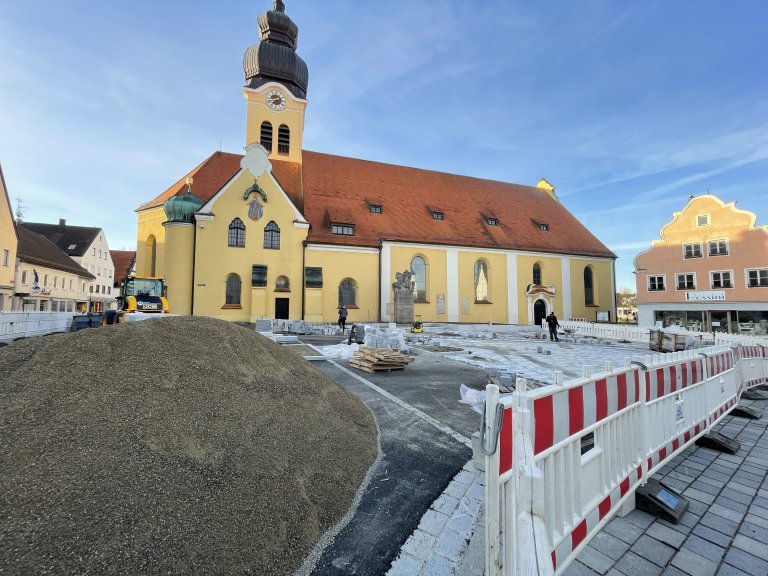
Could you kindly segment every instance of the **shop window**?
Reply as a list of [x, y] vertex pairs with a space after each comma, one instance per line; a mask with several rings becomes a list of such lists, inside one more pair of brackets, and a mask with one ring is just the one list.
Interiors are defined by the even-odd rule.
[[323, 288], [323, 276], [321, 267], [305, 267], [305, 284], [306, 288]]
[[695, 274], [691, 273], [680, 273], [676, 275], [676, 282], [677, 290], [696, 290], [695, 278]]
[[411, 270], [415, 284], [414, 287], [414, 302], [427, 302], [426, 277], [426, 261], [420, 256], [416, 256], [411, 261]]
[[665, 291], [665, 276], [661, 275], [655, 276], [648, 276], [648, 291]]
[[355, 281], [349, 278], [347, 278], [340, 283], [338, 293], [338, 305], [355, 306], [357, 305], [357, 285]]
[[730, 271], [712, 271], [711, 274], [711, 289], [728, 288], [733, 288], [732, 281], [732, 276]]
[[267, 265], [252, 265], [252, 287], [267, 287]]
[[488, 268], [487, 263], [483, 260], [476, 260], [474, 267], [474, 277], [475, 299], [476, 303], [481, 302], [489, 302], [488, 279]]
[[241, 278], [236, 274], [230, 274], [227, 278], [226, 285], [225, 305], [238, 306], [241, 304]]
[[727, 240], [711, 240], [708, 242], [709, 250], [709, 256], [717, 256], [728, 255], [728, 244]]
[[242, 220], [236, 217], [229, 226], [228, 235], [228, 247], [245, 247], [246, 228]]
[[265, 227], [264, 234], [264, 249], [280, 249], [280, 228], [274, 221], [270, 221]]
[[684, 258], [688, 259], [693, 258], [700, 258], [703, 256], [701, 243], [687, 243], [683, 245], [684, 247]]
[[533, 285], [542, 285], [541, 267], [539, 263], [535, 263], [532, 270], [533, 278]]
[[273, 132], [272, 124], [268, 121], [264, 121], [261, 125], [260, 138], [260, 143], [268, 152], [272, 152]]
[[747, 287], [768, 287], [768, 268], [763, 269], [753, 269], [747, 270]]
[[583, 275], [584, 288], [585, 300], [585, 305], [590, 306], [594, 305], [594, 294], [593, 273], [591, 268], [587, 266], [584, 270]]

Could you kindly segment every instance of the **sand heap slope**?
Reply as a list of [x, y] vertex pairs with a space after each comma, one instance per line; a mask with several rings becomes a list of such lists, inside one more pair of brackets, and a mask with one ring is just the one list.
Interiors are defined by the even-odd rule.
[[126, 324], [21, 341], [0, 350], [0, 572], [12, 574], [291, 574], [301, 563], [321, 534], [345, 514], [377, 452], [376, 426], [368, 408], [303, 359], [245, 328], [212, 319], [180, 317]]

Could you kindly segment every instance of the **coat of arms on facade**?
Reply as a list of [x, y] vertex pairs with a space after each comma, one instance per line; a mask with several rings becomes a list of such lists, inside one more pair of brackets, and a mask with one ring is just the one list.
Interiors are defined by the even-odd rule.
[[259, 195], [265, 204], [267, 201], [267, 195], [265, 191], [261, 189], [257, 182], [255, 179], [253, 185], [244, 192], [244, 200], [248, 200], [250, 195], [254, 193], [254, 197], [248, 204], [249, 208], [248, 213], [248, 217], [252, 220], [257, 221], [262, 217], [264, 206], [257, 200]]

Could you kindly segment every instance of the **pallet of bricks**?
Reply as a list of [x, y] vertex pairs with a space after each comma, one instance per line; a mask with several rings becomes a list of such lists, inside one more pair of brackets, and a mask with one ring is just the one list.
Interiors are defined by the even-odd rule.
[[386, 349], [368, 348], [364, 347], [354, 352], [354, 356], [349, 361], [352, 366], [361, 370], [372, 373], [385, 371], [389, 372], [393, 370], [404, 370], [407, 365], [413, 362], [414, 358], [403, 354], [395, 350]]

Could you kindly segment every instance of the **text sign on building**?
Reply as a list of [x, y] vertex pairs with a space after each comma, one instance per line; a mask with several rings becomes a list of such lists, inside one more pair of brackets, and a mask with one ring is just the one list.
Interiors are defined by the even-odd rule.
[[702, 291], [700, 292], [686, 292], [685, 297], [686, 301], [726, 301], [726, 295], [725, 291]]

